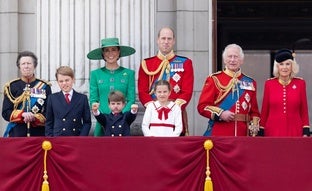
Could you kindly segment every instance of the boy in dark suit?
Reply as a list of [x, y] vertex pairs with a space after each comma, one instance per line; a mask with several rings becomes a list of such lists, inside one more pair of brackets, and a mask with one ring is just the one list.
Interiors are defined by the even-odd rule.
[[73, 70], [67, 66], [60, 66], [57, 70], [55, 75], [59, 86], [62, 91], [52, 94], [48, 99], [46, 115], [45, 134], [47, 136], [88, 136], [91, 126], [91, 115], [88, 100], [86, 95], [77, 92], [73, 89], [73, 85], [75, 81], [74, 74]]
[[131, 111], [126, 112], [122, 114], [122, 109], [124, 108], [125, 104], [125, 98], [123, 94], [119, 91], [111, 91], [108, 98], [109, 106], [111, 112], [110, 114], [106, 114], [100, 113], [98, 109], [99, 107], [99, 103], [93, 103], [92, 106], [92, 112], [97, 120], [101, 125], [103, 128], [104, 132], [104, 136], [129, 136], [130, 134], [130, 126], [132, 123], [136, 118], [137, 113], [138, 109], [138, 105], [136, 104], [132, 104], [131, 107]]

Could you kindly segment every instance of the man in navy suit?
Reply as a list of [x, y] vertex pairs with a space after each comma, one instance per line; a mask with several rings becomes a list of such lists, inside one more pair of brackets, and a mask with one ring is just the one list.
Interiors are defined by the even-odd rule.
[[46, 115], [45, 134], [47, 136], [88, 136], [91, 126], [91, 115], [88, 100], [86, 95], [77, 92], [73, 89], [73, 85], [75, 81], [74, 74], [73, 70], [67, 66], [60, 66], [57, 70], [55, 75], [59, 86], [62, 91], [52, 94], [48, 99]]

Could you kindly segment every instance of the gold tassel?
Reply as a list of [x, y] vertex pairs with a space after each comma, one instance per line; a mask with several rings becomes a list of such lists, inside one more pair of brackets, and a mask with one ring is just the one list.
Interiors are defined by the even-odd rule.
[[204, 148], [206, 149], [207, 153], [207, 159], [206, 176], [204, 188], [204, 191], [213, 191], [213, 185], [212, 181], [210, 177], [210, 173], [209, 158], [209, 150], [211, 150], [213, 146], [213, 144], [211, 140], [206, 140], [204, 143]]
[[47, 162], [46, 164], [47, 160], [46, 162], [47, 154], [48, 150], [51, 150], [52, 149], [52, 145], [50, 141], [43, 141], [42, 146], [42, 147], [45, 151], [44, 156], [44, 173], [43, 178], [44, 180], [42, 184], [42, 188], [41, 191], [47, 191], [51, 190], [49, 188], [49, 184], [47, 180], [48, 179], [47, 170], [46, 165], [47, 167]]
[[44, 181], [42, 185], [42, 189], [40, 190], [45, 191], [50, 191], [49, 186], [49, 185], [48, 181]]

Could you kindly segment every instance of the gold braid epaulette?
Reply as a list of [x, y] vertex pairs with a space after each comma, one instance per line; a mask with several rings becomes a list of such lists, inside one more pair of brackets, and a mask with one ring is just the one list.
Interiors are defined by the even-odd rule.
[[27, 95], [25, 91], [21, 95], [16, 98], [11, 94], [10, 88], [10, 84], [15, 81], [20, 80], [20, 78], [16, 78], [18, 79], [15, 79], [5, 84], [4, 89], [4, 96], [5, 94], [14, 105], [14, 109], [17, 109], [18, 105], [22, 102], [23, 102], [22, 108], [20, 108], [21, 110], [24, 109], [25, 105], [25, 101], [27, 100]]
[[48, 81], [41, 79], [36, 78], [36, 79], [41, 81], [47, 84], [47, 85], [52, 86], [52, 83]]
[[[154, 71], [153, 72], [148, 70], [146, 65], [146, 61], [144, 59], [141, 64], [143, 71], [148, 75], [149, 79], [149, 88], [151, 88], [154, 78], [154, 75], [158, 73], [162, 68], [162, 65], [164, 64], [161, 63], [158, 68]], [[153, 94], [153, 90], [152, 88], [149, 92], [150, 96], [151, 95]]]
[[150, 75], [151, 76], [156, 74], [159, 73], [160, 70], [162, 69], [164, 62], [161, 63], [158, 68], [154, 71], [150, 71], [147, 69], [146, 62], [144, 59], [141, 64], [142, 66], [143, 71], [148, 75]]
[[[170, 61], [175, 55], [173, 51], [172, 49], [170, 53], [168, 53], [165, 57], [159, 50], [156, 57], [160, 59], [162, 61], [158, 67], [155, 71], [150, 71], [147, 69], [146, 62], [144, 59], [141, 64], [142, 66], [143, 71], [148, 75], [151, 76], [153, 76], [160, 72], [161, 69], [165, 70], [165, 69], [169, 63], [169, 59]], [[162, 76], [163, 75], [160, 75], [160, 79]], [[153, 56], [152, 58], [154, 58]], [[170, 71], [170, 68], [169, 69]]]
[[228, 93], [232, 88], [235, 83], [235, 80], [234, 79], [230, 79], [232, 80], [225, 86], [222, 85], [219, 80], [216, 76], [212, 76], [212, 78], [214, 81], [216, 86], [222, 94], [221, 96], [216, 99], [214, 103], [216, 104], [220, 102]]

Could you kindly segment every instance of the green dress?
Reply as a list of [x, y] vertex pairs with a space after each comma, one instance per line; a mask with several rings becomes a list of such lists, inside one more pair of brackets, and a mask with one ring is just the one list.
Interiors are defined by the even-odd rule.
[[[99, 112], [108, 114], [111, 112], [108, 106], [108, 96], [111, 91], [116, 90], [121, 91], [124, 95], [126, 100], [126, 104], [122, 112], [130, 111], [131, 105], [135, 103], [135, 74], [134, 70], [131, 70], [120, 66], [117, 70], [109, 70], [105, 67], [101, 68], [91, 71], [90, 78], [90, 104], [96, 102], [100, 103]], [[94, 132], [94, 136], [104, 136], [104, 131], [100, 124], [97, 122]]]

